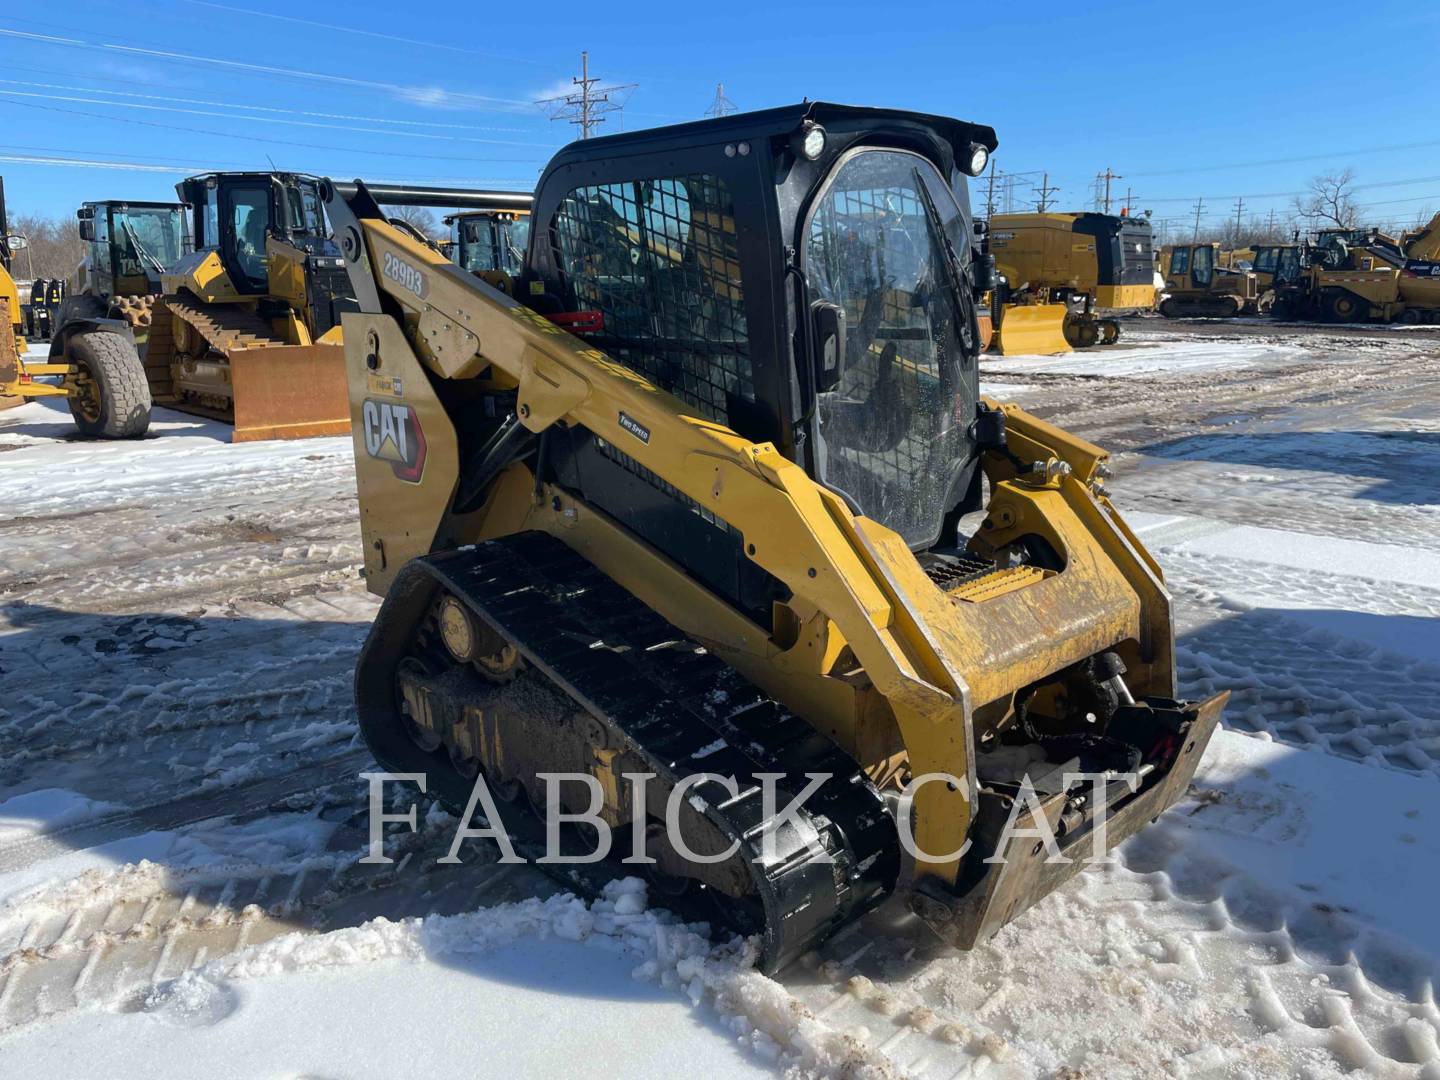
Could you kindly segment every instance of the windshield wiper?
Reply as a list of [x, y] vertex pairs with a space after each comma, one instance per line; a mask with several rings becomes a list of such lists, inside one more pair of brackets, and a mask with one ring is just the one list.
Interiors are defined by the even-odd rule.
[[968, 269], [961, 271], [958, 257], [919, 170], [914, 168], [913, 173], [915, 184], [928, 220], [943, 249], [945, 269], [947, 277], [965, 327], [964, 335], [972, 344], [978, 334], [978, 329]]
[[129, 220], [123, 220], [123, 229], [135, 248], [136, 252], [142, 259], [147, 260], [158, 273], [163, 276], [167, 269], [160, 262], [145, 246], [141, 241], [132, 224]]

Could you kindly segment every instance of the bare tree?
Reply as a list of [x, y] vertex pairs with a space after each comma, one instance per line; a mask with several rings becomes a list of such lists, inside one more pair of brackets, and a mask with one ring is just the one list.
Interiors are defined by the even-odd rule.
[[1297, 215], [1313, 226], [1324, 227], [1355, 228], [1360, 211], [1353, 198], [1355, 174], [1353, 169], [1347, 168], [1340, 173], [1322, 174], [1311, 179], [1308, 194], [1294, 197], [1293, 208]]
[[12, 270], [18, 276], [41, 278], [68, 278], [83, 259], [85, 244], [79, 237], [75, 219], [69, 216], [50, 218], [29, 214], [12, 214], [9, 219], [10, 233], [24, 236], [28, 242], [27, 248], [15, 253]]
[[445, 239], [445, 232], [433, 213], [426, 208], [415, 206], [387, 206], [382, 208], [387, 216], [401, 220], [434, 241]]

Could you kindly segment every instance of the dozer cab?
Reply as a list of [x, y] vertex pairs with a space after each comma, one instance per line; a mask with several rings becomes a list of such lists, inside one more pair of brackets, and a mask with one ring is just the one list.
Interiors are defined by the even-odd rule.
[[[1182, 796], [1226, 699], [1177, 702], [1171, 603], [1155, 563], [1106, 496], [1104, 450], [979, 392], [977, 299], [993, 285], [993, 267], [974, 251], [967, 185], [997, 141], [991, 128], [920, 113], [810, 103], [577, 142], [557, 153], [538, 182], [527, 262], [510, 296], [467, 273], [383, 218], [403, 192], [327, 183], [327, 207], [361, 310], [343, 317], [367, 585], [386, 597], [357, 662], [359, 726], [378, 761], [466, 811], [483, 790], [524, 858], [540, 850], [544, 828], [526, 806], [591, 813], [615, 828], [610, 874], [646, 871], [666, 905], [694, 904], [760, 938], [759, 966], [773, 971], [902, 888], [912, 908], [947, 941], [969, 948], [1080, 870], [1103, 818], [1113, 846]], [[914, 876], [900, 874], [913, 835]], [[1055, 860], [1035, 835], [1055, 835]]]
[[213, 173], [190, 178], [177, 185], [177, 193], [191, 208], [195, 250], [167, 268], [162, 277], [163, 296], [154, 302], [145, 362], [156, 403], [233, 424], [233, 441], [343, 434], [349, 427], [339, 315], [354, 305], [343, 263], [325, 225], [317, 179], [297, 173]]
[[1347, 238], [1355, 232], [1326, 231], [1318, 242], [1306, 250], [1304, 269], [1296, 279], [1277, 291], [1275, 308], [1281, 317], [1312, 318], [1330, 322], [1372, 322], [1440, 323], [1440, 213], [1424, 228], [1407, 234], [1399, 240], [1370, 230], [1359, 243]]
[[450, 231], [449, 257], [458, 265], [502, 289], [521, 274], [524, 266], [529, 234], [531, 197], [529, 193], [491, 192], [479, 196], [487, 205], [443, 218]]
[[27, 361], [19, 292], [10, 271], [12, 251], [22, 249], [26, 238], [9, 235], [3, 188], [0, 181], [0, 307], [5, 313], [0, 322], [0, 407], [16, 405], [27, 399], [65, 397], [80, 434], [100, 438], [137, 438], [147, 433], [150, 419], [151, 397], [132, 331], [126, 320], [110, 318], [104, 310], [97, 315], [68, 313], [68, 299], [60, 304], [59, 325], [52, 328], [48, 362]]
[[1167, 318], [1201, 317], [1230, 318], [1267, 312], [1271, 300], [1263, 291], [1254, 273], [1220, 266], [1218, 243], [1198, 243], [1185, 245], [1167, 245], [1162, 251], [1166, 294], [1159, 307], [1160, 314]]
[[1154, 307], [1153, 250], [1151, 226], [1147, 219], [1091, 213], [996, 214], [990, 222], [989, 245], [1003, 283], [995, 295], [994, 322], [997, 330], [995, 346], [1001, 354], [1053, 353], [1118, 342], [1121, 324], [1112, 316]]

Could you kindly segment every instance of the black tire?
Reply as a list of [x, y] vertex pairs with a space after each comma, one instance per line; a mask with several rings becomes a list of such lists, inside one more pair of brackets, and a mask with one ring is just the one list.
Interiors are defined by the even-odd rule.
[[1169, 319], [1181, 317], [1181, 313], [1173, 299], [1167, 298], [1159, 305], [1159, 312], [1162, 317]]
[[1327, 292], [1323, 300], [1324, 315], [1327, 321], [1338, 323], [1364, 322], [1368, 314], [1368, 303], [1342, 289], [1335, 289]]
[[139, 438], [146, 433], [150, 420], [152, 399], [145, 371], [133, 344], [119, 334], [101, 331], [93, 331], [73, 335], [68, 342], [68, 359], [85, 371], [90, 385], [90, 393], [72, 392], [68, 398], [72, 415], [81, 434], [88, 437], [116, 439]]

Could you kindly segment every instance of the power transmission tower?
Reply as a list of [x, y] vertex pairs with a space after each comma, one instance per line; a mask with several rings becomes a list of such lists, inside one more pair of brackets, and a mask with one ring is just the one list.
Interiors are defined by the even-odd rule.
[[1043, 174], [1042, 184], [1034, 189], [1040, 197], [1037, 203], [1037, 212], [1046, 213], [1050, 206], [1050, 196], [1061, 189], [1057, 187], [1051, 187], [1048, 183], [1048, 171]]
[[704, 115], [708, 117], [719, 117], [738, 112], [738, 107], [725, 96], [723, 83], [717, 83], [715, 95], [711, 105], [706, 111]]
[[1204, 203], [1203, 196], [1196, 200], [1195, 208], [1194, 231], [1192, 237], [1192, 243], [1198, 242], [1198, 237], [1202, 211]]
[[1232, 246], [1237, 246], [1239, 245], [1244, 203], [1243, 197], [1237, 197], [1235, 210], [1236, 214], [1234, 232], [1232, 239]]
[[600, 78], [588, 76], [588, 52], [582, 51], [581, 76], [570, 80], [578, 89], [566, 95], [539, 100], [535, 103], [548, 113], [551, 120], [563, 120], [578, 126], [582, 140], [591, 137], [592, 130], [604, 121], [605, 114], [618, 112], [638, 84], [626, 84], [599, 86]]
[[[1096, 174], [1096, 202], [1102, 204], [1104, 214], [1109, 214], [1111, 205], [1111, 181], [1123, 178], [1120, 174], [1115, 174], [1108, 166], [1104, 173]], [[1103, 195], [1101, 194], [1103, 186]]]

